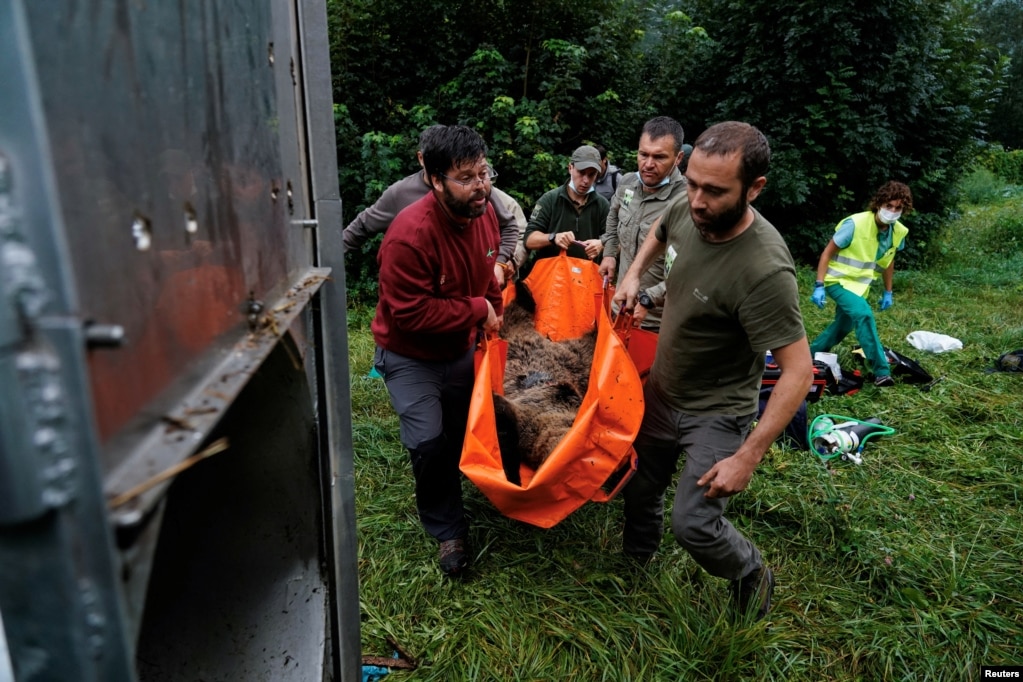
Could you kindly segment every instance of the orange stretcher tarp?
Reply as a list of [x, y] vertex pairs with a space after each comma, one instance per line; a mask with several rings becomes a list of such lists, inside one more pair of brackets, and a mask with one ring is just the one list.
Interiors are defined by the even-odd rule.
[[524, 283], [532, 295], [536, 305], [534, 320], [536, 331], [555, 342], [579, 337], [594, 329], [595, 322], [594, 297], [602, 294], [603, 280], [596, 265], [592, 261], [568, 257], [563, 250], [560, 256], [537, 260]]
[[[601, 301], [595, 301], [594, 282], [601, 282], [595, 263], [579, 259], [563, 257], [539, 260], [526, 282], [537, 301], [537, 316], [561, 338], [573, 338], [564, 331], [570, 327], [578, 337], [596, 325], [597, 337], [588, 388], [574, 422], [547, 460], [536, 470], [521, 466], [521, 487], [508, 481], [503, 470], [496, 429], [492, 393], [503, 388], [505, 340], [485, 339], [477, 353], [477, 369], [460, 466], [462, 471], [505, 516], [549, 529], [588, 501], [605, 502], [614, 497], [635, 469], [636, 460], [632, 444], [638, 432], [644, 408], [641, 376], [637, 364], [648, 370], [653, 354], [652, 333], [628, 329], [626, 325], [612, 325], [609, 315], [610, 290], [596, 289]], [[568, 327], [546, 320], [557, 315], [557, 311], [570, 311]], [[636, 352], [642, 354], [634, 361], [625, 344], [631, 336], [635, 341]], [[556, 290], [563, 299], [559, 304], [550, 292]], [[548, 268], [562, 271], [554, 274], [543, 272]], [[589, 322], [585, 322], [581, 310], [587, 310]], [[539, 266], [543, 276], [534, 280]], [[540, 280], [547, 288], [541, 293]], [[541, 307], [541, 298], [549, 302]]]

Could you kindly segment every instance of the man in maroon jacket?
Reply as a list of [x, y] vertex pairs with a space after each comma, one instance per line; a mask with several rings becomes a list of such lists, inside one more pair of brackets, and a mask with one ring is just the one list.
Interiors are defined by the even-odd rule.
[[503, 304], [494, 269], [501, 238], [494, 207], [487, 201], [486, 145], [477, 132], [463, 126], [450, 126], [439, 133], [422, 160], [432, 191], [399, 213], [387, 231], [379, 250], [379, 303], [371, 326], [376, 344], [374, 366], [382, 374], [400, 422], [400, 437], [411, 458], [419, 517], [426, 531], [440, 542], [441, 571], [450, 576], [462, 575], [469, 563], [468, 526], [463, 510], [459, 464], [474, 377], [473, 352], [478, 331], [497, 332], [502, 324]]

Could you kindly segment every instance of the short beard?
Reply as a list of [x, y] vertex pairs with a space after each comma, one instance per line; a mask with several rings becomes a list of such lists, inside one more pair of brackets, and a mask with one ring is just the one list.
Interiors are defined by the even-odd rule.
[[[443, 197], [444, 203], [452, 215], [471, 220], [481, 216], [485, 212], [488, 202], [484, 202], [481, 207], [477, 209], [469, 204], [469, 202], [459, 200], [450, 193], [445, 186]], [[472, 198], [476, 198], [475, 191]]]
[[694, 222], [701, 233], [705, 235], [718, 236], [724, 235], [731, 231], [740, 221], [748, 209], [749, 203], [746, 199], [746, 195], [744, 191], [741, 198], [733, 207], [703, 223], [699, 222], [694, 214]]

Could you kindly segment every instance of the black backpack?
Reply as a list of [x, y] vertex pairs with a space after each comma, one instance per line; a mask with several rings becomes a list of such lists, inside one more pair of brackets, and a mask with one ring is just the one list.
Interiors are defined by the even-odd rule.
[[995, 362], [995, 371], [1018, 372], [1023, 372], [1023, 349], [1018, 349], [1002, 354]]

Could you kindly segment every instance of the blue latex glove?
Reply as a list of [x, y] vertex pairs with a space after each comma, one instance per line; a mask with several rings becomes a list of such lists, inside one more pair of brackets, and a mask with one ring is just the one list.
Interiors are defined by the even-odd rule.
[[825, 292], [825, 288], [822, 284], [818, 286], [816, 286], [811, 296], [811, 300], [818, 308], [823, 309], [825, 305], [825, 301], [826, 297]]
[[882, 296], [880, 303], [880, 310], [883, 311], [889, 309], [893, 304], [893, 295], [891, 291], [885, 291]]

